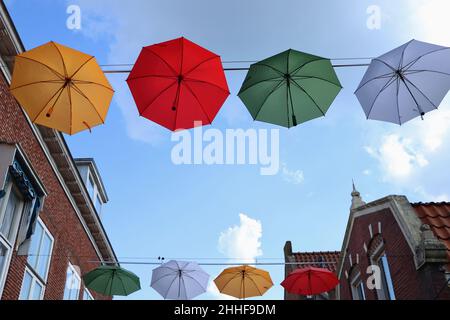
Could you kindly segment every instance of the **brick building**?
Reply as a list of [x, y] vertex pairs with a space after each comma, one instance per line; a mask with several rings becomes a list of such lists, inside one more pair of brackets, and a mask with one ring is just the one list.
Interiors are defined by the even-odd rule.
[[[428, 300], [441, 299], [450, 299], [450, 203], [410, 203], [405, 196], [388, 196], [366, 204], [353, 185], [351, 209], [341, 251], [320, 253], [292, 253], [290, 241], [286, 243], [284, 251], [287, 262], [304, 262], [298, 265], [286, 265], [286, 274], [308, 262], [303, 258], [309, 256], [310, 261], [323, 261], [322, 266], [334, 271], [340, 280], [338, 287], [328, 296], [324, 295], [318, 298], [350, 300], [389, 300], [424, 299]], [[373, 280], [375, 275], [379, 276], [378, 287], [373, 287]], [[285, 293], [285, 299], [298, 299], [298, 297]], [[321, 266], [314, 262], [314, 266]]]
[[84, 286], [80, 276], [98, 266], [100, 261], [118, 261], [100, 219], [101, 205], [109, 201], [95, 162], [91, 159], [73, 159], [62, 134], [54, 130], [34, 125], [9, 92], [9, 84], [14, 62], [14, 56], [25, 50], [3, 2], [0, 1], [0, 208], [0, 299], [111, 299], [89, 291]]

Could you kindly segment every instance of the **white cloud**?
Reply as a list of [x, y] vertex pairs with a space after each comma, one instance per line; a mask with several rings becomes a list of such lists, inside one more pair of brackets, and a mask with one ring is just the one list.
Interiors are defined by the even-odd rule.
[[[218, 246], [219, 251], [225, 255], [231, 261], [241, 261], [250, 263], [255, 262], [257, 257], [262, 255], [261, 243], [262, 233], [262, 225], [260, 220], [253, 219], [242, 213], [239, 216], [240, 221], [239, 225], [235, 225], [222, 232], [219, 237]], [[234, 298], [220, 293], [212, 280], [208, 286], [207, 290], [213, 299], [234, 299]]]
[[283, 178], [283, 180], [289, 183], [296, 184], [301, 184], [304, 180], [304, 174], [302, 170], [296, 169], [298, 170], [293, 170], [289, 168], [288, 168], [286, 163], [282, 163], [282, 167], [281, 174]]
[[225, 231], [220, 234], [218, 243], [219, 249], [227, 258], [243, 260], [250, 262], [254, 262], [257, 257], [262, 255], [261, 243], [262, 231], [262, 225], [260, 221], [251, 218], [246, 215], [241, 213], [239, 214], [240, 224], [230, 227]]
[[372, 172], [370, 171], [372, 170], [366, 169], [365, 170], [364, 169], [362, 173], [364, 173], [362, 174], [369, 176], [367, 175], [371, 175]]

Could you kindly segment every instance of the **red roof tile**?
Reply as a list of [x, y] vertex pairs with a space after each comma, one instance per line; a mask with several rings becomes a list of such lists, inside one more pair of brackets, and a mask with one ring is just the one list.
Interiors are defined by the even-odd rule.
[[295, 257], [295, 261], [300, 263], [297, 268], [303, 268], [309, 266], [329, 269], [331, 272], [336, 272], [337, 265], [339, 260], [340, 251], [324, 251], [322, 252], [294, 252], [293, 255]]
[[428, 224], [436, 237], [447, 247], [447, 255], [450, 261], [450, 202], [430, 203], [423, 203], [413, 203], [412, 205], [417, 215], [420, 219], [423, 224]]

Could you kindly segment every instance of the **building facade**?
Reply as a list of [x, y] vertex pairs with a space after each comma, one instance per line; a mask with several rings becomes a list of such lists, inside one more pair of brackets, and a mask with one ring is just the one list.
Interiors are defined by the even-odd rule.
[[[299, 262], [299, 264], [286, 265], [286, 275], [295, 269], [308, 265], [326, 268], [336, 273], [341, 283], [330, 293], [315, 298], [349, 300], [409, 300], [413, 299], [428, 300], [450, 300], [450, 203], [410, 203], [405, 196], [391, 195], [366, 204], [362, 199], [359, 193], [353, 185], [351, 208], [341, 251], [337, 252], [308, 253], [304, 252], [293, 253], [290, 241], [286, 243], [284, 250], [286, 262]], [[301, 297], [285, 292], [285, 299], [303, 299]]]
[[34, 125], [10, 93], [9, 86], [15, 55], [25, 50], [2, 0], [0, 6], [0, 63], [1, 67], [0, 80], [0, 298], [9, 300], [20, 299], [66, 299], [70, 300], [87, 299], [112, 299], [97, 294], [84, 287], [81, 276], [99, 265], [104, 261], [115, 263], [117, 259], [100, 219], [101, 207], [108, 199], [95, 162], [91, 159], [73, 159], [62, 134], [54, 130]]

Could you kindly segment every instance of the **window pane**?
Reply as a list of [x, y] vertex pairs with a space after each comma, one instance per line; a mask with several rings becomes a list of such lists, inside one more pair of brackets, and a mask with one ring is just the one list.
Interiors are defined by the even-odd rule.
[[71, 289], [73, 280], [73, 273], [71, 268], [68, 268], [67, 270], [66, 277], [66, 281], [64, 293], [64, 300], [70, 300]]
[[66, 284], [64, 294], [64, 300], [78, 300], [79, 296], [80, 282], [80, 280], [76, 273], [73, 271], [71, 267], [68, 267], [67, 273]]
[[92, 200], [94, 197], [94, 184], [90, 175], [89, 174], [87, 186], [88, 192]]
[[15, 213], [20, 201], [13, 191], [11, 191], [10, 194], [5, 211], [4, 215], [0, 224], [0, 233], [4, 235], [10, 242], [12, 242], [13, 230], [12, 226], [14, 221], [14, 217]]
[[35, 281], [34, 282], [34, 286], [32, 294], [30, 298], [32, 300], [39, 300], [41, 299], [41, 295], [43, 287], [42, 286], [39, 282]]
[[83, 300], [93, 300], [92, 296], [90, 294], [87, 289], [85, 289], [83, 295]]
[[43, 229], [40, 223], [36, 223], [36, 226], [35, 231], [31, 238], [31, 242], [28, 259], [28, 263], [35, 269], [38, 261], [39, 248], [42, 237]]
[[50, 260], [51, 248], [51, 242], [52, 244], [50, 237], [46, 234], [43, 235], [42, 243], [41, 247], [39, 251], [39, 257], [37, 265], [35, 269], [35, 270], [39, 275], [42, 279], [46, 280], [46, 276], [48, 265]]
[[28, 300], [30, 292], [31, 287], [32, 279], [31, 275], [27, 272], [25, 272], [25, 274], [23, 282], [19, 299], [22, 300]]

